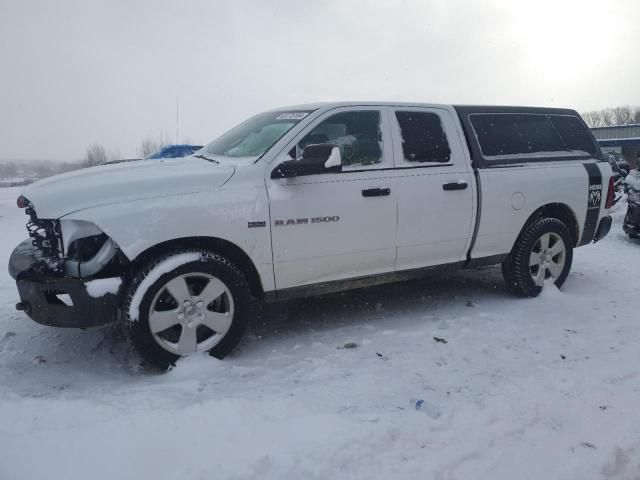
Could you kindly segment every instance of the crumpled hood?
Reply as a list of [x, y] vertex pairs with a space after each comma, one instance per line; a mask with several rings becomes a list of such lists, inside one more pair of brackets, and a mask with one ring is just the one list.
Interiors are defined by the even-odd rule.
[[58, 218], [73, 212], [88, 208], [137, 200], [213, 190], [226, 182], [234, 174], [234, 167], [227, 165], [221, 165], [202, 159], [190, 157], [179, 159], [154, 160], [126, 162], [83, 169], [45, 179], [31, 184], [23, 190], [22, 195], [32, 203], [39, 218]]

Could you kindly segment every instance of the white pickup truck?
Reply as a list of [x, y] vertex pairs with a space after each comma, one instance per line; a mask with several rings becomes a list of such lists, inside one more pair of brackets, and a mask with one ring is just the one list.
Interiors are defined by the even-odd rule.
[[435, 269], [500, 264], [509, 290], [524, 296], [536, 296], [549, 280], [561, 287], [570, 270], [573, 248], [599, 240], [608, 233], [612, 221], [608, 214], [614, 195], [610, 168], [585, 124], [574, 110], [545, 108], [458, 106], [379, 102], [302, 105], [271, 111], [250, 118], [187, 158], [123, 163], [86, 169], [40, 181], [25, 188], [17, 202], [28, 213], [29, 238], [14, 250], [9, 267], [22, 299], [16, 306], [37, 322], [48, 325], [84, 328], [122, 319], [136, 348], [149, 361], [164, 368], [183, 355], [202, 350], [221, 358], [239, 342], [252, 312], [253, 299], [269, 301], [319, 294], [422, 276]]

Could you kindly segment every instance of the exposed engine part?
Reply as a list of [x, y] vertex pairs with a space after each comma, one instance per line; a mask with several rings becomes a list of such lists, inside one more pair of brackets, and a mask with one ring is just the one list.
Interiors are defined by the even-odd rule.
[[112, 240], [107, 238], [101, 247], [93, 257], [85, 261], [72, 259], [67, 259], [64, 265], [65, 269], [65, 273], [69, 276], [77, 278], [87, 278], [96, 274], [106, 267], [116, 254], [117, 249]]
[[62, 239], [59, 222], [56, 220], [45, 220], [39, 219], [31, 203], [26, 199], [24, 200], [26, 207], [25, 212], [29, 217], [26, 227], [29, 235], [31, 238], [34, 246], [38, 248], [44, 258], [52, 269], [56, 270], [60, 270], [62, 257]]
[[76, 278], [88, 278], [98, 273], [111, 262], [117, 252], [117, 247], [99, 228], [89, 222], [73, 221], [68, 221], [65, 226], [67, 237], [66, 243], [63, 239], [62, 228], [60, 220], [39, 219], [32, 204], [25, 198], [25, 213], [30, 217], [27, 226], [27, 230], [44, 268], [62, 275], [64, 274]]

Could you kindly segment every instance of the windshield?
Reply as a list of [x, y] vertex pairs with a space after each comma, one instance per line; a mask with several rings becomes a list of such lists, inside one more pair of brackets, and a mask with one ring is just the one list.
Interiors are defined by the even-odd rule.
[[262, 113], [243, 122], [207, 145], [204, 149], [200, 150], [198, 154], [208, 157], [222, 156], [229, 157], [259, 157], [270, 148], [295, 125], [309, 114], [311, 110], [305, 111], [282, 111]]

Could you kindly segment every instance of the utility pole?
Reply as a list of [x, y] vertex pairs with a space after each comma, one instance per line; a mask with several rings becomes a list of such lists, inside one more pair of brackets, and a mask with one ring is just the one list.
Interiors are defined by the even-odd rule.
[[179, 144], [179, 98], [177, 95], [176, 100], [176, 144]]

